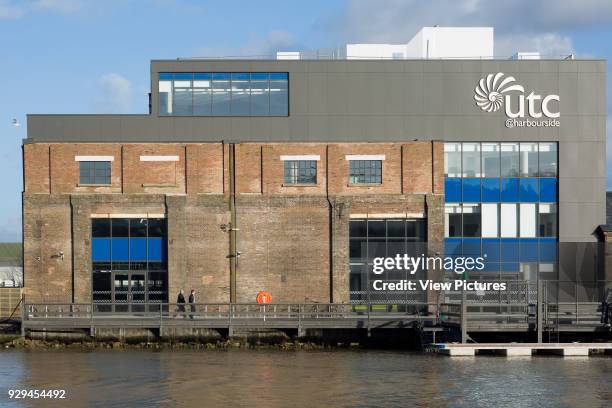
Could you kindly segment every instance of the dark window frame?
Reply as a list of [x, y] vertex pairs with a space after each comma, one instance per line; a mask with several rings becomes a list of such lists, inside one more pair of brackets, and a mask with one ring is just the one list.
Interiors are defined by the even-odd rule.
[[349, 160], [349, 185], [382, 185], [382, 164], [383, 160]]
[[283, 162], [284, 172], [284, 184], [289, 185], [317, 185], [317, 160], [287, 160]]
[[99, 185], [108, 186], [112, 184], [112, 161], [79, 161], [79, 185]]

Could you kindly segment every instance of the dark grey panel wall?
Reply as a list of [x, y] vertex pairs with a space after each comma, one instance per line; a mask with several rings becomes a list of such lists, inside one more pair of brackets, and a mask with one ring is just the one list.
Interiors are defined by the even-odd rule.
[[[289, 61], [192, 60], [188, 61], [153, 61], [151, 66], [153, 115], [28, 115], [28, 142], [137, 142], [160, 141], [172, 142], [209, 141], [245, 142], [252, 141], [320, 141], [330, 142], [377, 141], [397, 141], [417, 139], [496, 141], [558, 141], [560, 162], [560, 238], [564, 241], [594, 241], [593, 233], [597, 225], [605, 223], [605, 60], [547, 60], [525, 61], [495, 60], [436, 61], [431, 60], [395, 61]], [[157, 72], [235, 72], [256, 71], [289, 72], [290, 92], [290, 117], [158, 117], [157, 112]], [[558, 94], [560, 98], [561, 126], [557, 128], [506, 128], [504, 112], [486, 113], [475, 106], [473, 95], [476, 84], [484, 75], [497, 72], [513, 75], [528, 93], [532, 90], [538, 94]]]

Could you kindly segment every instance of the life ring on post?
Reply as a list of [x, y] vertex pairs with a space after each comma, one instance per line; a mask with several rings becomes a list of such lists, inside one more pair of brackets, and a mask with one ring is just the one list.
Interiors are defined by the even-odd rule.
[[272, 297], [269, 292], [265, 291], [260, 291], [257, 295], [256, 300], [258, 304], [267, 304], [271, 303], [272, 299]]

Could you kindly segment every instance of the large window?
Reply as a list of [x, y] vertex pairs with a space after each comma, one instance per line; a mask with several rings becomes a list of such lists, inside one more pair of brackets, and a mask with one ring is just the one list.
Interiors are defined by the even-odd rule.
[[288, 73], [254, 73], [242, 72], [230, 73], [216, 72], [214, 73], [160, 73], [158, 80], [159, 102], [159, 114], [163, 116], [288, 116]]
[[104, 185], [111, 185], [111, 161], [79, 161], [80, 170], [79, 184]]
[[382, 184], [382, 160], [349, 160], [349, 184]]
[[317, 162], [313, 160], [288, 160], [284, 162], [284, 184], [316, 184]]
[[162, 303], [168, 301], [167, 246], [167, 225], [165, 219], [157, 218], [96, 218], [91, 220], [92, 232], [92, 297], [95, 304], [108, 304], [108, 306], [98, 306], [99, 311], [145, 311], [145, 303]]
[[[404, 279], [414, 279], [415, 275], [410, 275], [410, 271], [404, 270], [388, 270], [379, 275], [373, 275], [372, 270], [374, 257], [394, 257], [399, 254], [418, 257], [427, 252], [426, 244], [427, 238], [426, 219], [351, 219], [349, 223], [349, 250], [350, 270], [349, 283], [351, 303], [364, 303], [368, 302], [397, 305], [398, 310], [407, 304], [424, 301], [425, 291], [377, 291], [372, 288], [372, 279], [383, 279], [388, 282], [398, 282]], [[416, 277], [422, 277], [423, 268], [416, 273]]]
[[558, 228], [558, 144], [553, 142], [450, 142], [444, 144], [445, 160], [445, 254], [453, 256], [469, 256], [486, 255], [485, 271], [469, 274], [476, 279], [535, 279], [543, 273], [553, 276], [558, 269], [556, 265]]

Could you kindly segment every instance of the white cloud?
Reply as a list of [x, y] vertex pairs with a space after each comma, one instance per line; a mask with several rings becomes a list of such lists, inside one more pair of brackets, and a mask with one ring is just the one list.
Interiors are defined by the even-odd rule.
[[132, 105], [133, 97], [132, 85], [130, 81], [119, 74], [113, 73], [101, 75], [98, 81], [99, 90], [100, 92], [98, 97], [93, 104], [96, 111], [104, 113], [124, 113], [129, 111]]
[[83, 0], [0, 0], [0, 20], [7, 19], [20, 19], [33, 12], [73, 13], [81, 9], [83, 5]]
[[433, 0], [429, 1], [413, 0], [349, 0], [344, 9], [337, 14], [318, 21], [314, 28], [332, 34], [332, 44], [350, 42], [407, 42], [422, 26], [491, 26], [495, 27], [496, 45], [496, 54], [500, 56], [509, 56], [518, 51], [537, 51], [550, 56], [558, 56], [574, 52], [570, 37], [559, 34], [564, 31], [590, 27], [596, 24], [612, 23], [612, 1], [608, 0], [508, 0], [504, 1], [466, 0]]
[[495, 54], [498, 56], [509, 56], [519, 51], [526, 52], [539, 51], [543, 57], [560, 58], [575, 53], [571, 38], [567, 36], [560, 35], [555, 33], [542, 33], [544, 34], [526, 35], [519, 35], [511, 34], [496, 36], [495, 43]]
[[0, 0], [0, 20], [6, 20], [17, 19], [21, 18], [24, 14], [24, 10], [11, 1], [7, 0]]

